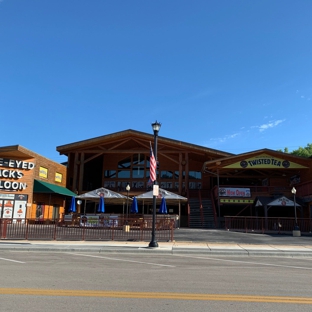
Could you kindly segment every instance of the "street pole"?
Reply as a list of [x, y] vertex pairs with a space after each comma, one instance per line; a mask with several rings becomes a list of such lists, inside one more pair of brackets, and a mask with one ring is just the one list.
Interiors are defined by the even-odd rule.
[[293, 236], [301, 236], [300, 228], [299, 227], [297, 221], [296, 203], [296, 190], [294, 186], [291, 191], [291, 192], [294, 196], [294, 207], [295, 223], [293, 232]]
[[[157, 178], [157, 165], [156, 166], [156, 178], [154, 182], [153, 183], [153, 207], [152, 226], [152, 236], [150, 244], [149, 242], [149, 247], [158, 247], [158, 244], [155, 237], [156, 217], [156, 200], [158, 193], [158, 184], [156, 180]], [[152, 124], [152, 126], [154, 133], [154, 156], [157, 164], [157, 138], [158, 134], [161, 124], [156, 121], [156, 122]]]
[[130, 187], [129, 182], [126, 187], [127, 195], [127, 204], [125, 205], [127, 205], [126, 209], [127, 207], [126, 211], [126, 215], [127, 221], [126, 221], [128, 225], [128, 198]]

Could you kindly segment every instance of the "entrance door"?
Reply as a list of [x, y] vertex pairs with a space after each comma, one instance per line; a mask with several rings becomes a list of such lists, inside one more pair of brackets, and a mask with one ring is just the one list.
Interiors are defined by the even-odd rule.
[[59, 206], [57, 205], [53, 205], [52, 218], [52, 220], [58, 220], [59, 218]]

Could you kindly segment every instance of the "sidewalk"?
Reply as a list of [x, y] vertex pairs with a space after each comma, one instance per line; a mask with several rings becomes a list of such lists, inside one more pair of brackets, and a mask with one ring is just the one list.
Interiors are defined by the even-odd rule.
[[47, 241], [14, 241], [0, 240], [0, 250], [29, 251], [62, 252], [93, 252], [106, 253], [104, 252], [114, 253], [118, 252], [123, 253], [135, 253], [139, 252], [144, 253], [181, 254], [200, 254], [206, 256], [224, 255], [247, 256], [276, 256], [299, 257], [312, 257], [312, 244], [302, 245], [287, 245], [253, 244], [231, 243], [222, 243], [214, 242], [210, 243], [198, 242], [159, 242], [157, 248], [148, 248], [148, 242], [135, 242], [129, 241], [125, 242], [109, 241]]

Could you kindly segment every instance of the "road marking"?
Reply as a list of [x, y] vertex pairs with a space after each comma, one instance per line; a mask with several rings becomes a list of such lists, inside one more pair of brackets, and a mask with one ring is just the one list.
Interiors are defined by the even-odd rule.
[[227, 262], [241, 263], [246, 264], [250, 264], [268, 266], [277, 267], [290, 268], [295, 269], [312, 270], [312, 268], [308, 267], [293, 266], [285, 265], [273, 264], [258, 262], [254, 262], [238, 260], [233, 260], [216, 258], [204, 257], [199, 257], [180, 255], [177, 254], [173, 256], [181, 257], [197, 259], [212, 260]]
[[112, 260], [117, 261], [128, 262], [140, 264], [144, 264], [157, 266], [166, 267], [170, 267], [174, 268], [177, 266], [161, 264], [145, 262], [130, 260], [121, 259], [117, 258], [106, 257], [100, 256], [90, 255], [75, 253], [65, 253], [68, 254], [74, 255], [76, 256], [80, 256], [96, 258]]
[[9, 262], [22, 263], [23, 264], [27, 262], [24, 262], [11, 259], [4, 258], [0, 258], [0, 260], [9, 261]]
[[304, 297], [296, 297], [264, 296], [236, 295], [208, 294], [177, 293], [141, 292], [110, 291], [86, 290], [77, 290], [45, 289], [14, 288], [13, 288], [0, 288], [0, 295], [18, 295], [41, 296], [52, 296], [87, 297], [98, 297], [121, 298], [151, 299], [189, 300], [204, 301], [225, 301], [248, 302], [277, 303], [300, 304], [312, 304], [312, 298]]

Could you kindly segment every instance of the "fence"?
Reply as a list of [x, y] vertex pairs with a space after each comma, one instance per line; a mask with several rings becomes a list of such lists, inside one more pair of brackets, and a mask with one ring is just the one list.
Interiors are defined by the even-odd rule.
[[[0, 229], [1, 239], [15, 239], [38, 240], [99, 240], [132, 241], [151, 241], [152, 218], [146, 218], [142, 219], [136, 218], [129, 218], [127, 219], [122, 217], [111, 220], [106, 224], [103, 219], [96, 223], [88, 223], [83, 220], [72, 220], [71, 222], [50, 220], [39, 221], [35, 219], [0, 219]], [[155, 230], [156, 241], [174, 241], [174, 221], [170, 218], [166, 218], [162, 217], [161, 219], [156, 219]]]
[[[295, 218], [277, 218], [251, 217], [239, 217], [225, 216], [225, 228], [228, 230], [248, 232], [269, 233], [283, 234], [287, 234], [293, 231], [295, 224]], [[311, 234], [312, 230], [312, 220], [304, 218], [298, 218], [297, 223], [301, 232], [304, 233]]]

